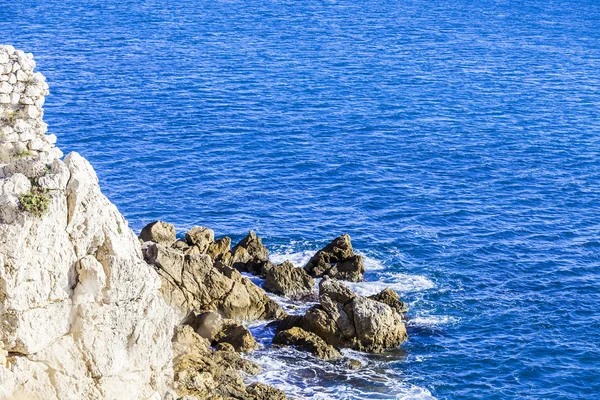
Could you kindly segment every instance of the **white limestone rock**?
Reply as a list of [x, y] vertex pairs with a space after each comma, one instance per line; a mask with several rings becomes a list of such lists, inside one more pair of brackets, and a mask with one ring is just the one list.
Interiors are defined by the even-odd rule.
[[[117, 209], [101, 192], [95, 172], [90, 164], [77, 153], [71, 153], [61, 162], [62, 153], [55, 145], [55, 135], [46, 136], [39, 100], [48, 93], [44, 77], [32, 72], [35, 67], [32, 56], [8, 46], [0, 46], [0, 75], [8, 69], [26, 77], [27, 85], [37, 85], [33, 91], [18, 83], [10, 87], [20, 95], [18, 109], [2, 107], [0, 117], [0, 149], [12, 152], [7, 160], [0, 160], [0, 400], [161, 399], [170, 388], [173, 378], [171, 341], [176, 321], [174, 310], [166, 304], [160, 291], [161, 281], [156, 271], [143, 260], [139, 241]], [[32, 190], [32, 185], [39, 186], [49, 199], [48, 210], [40, 217], [21, 209], [19, 196]], [[30, 96], [41, 95], [31, 105], [23, 106], [24, 90]]]

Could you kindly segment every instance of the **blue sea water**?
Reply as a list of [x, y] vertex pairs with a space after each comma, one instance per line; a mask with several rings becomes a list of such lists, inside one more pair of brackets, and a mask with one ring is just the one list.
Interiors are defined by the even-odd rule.
[[350, 233], [355, 248], [367, 257], [367, 283], [354, 286], [360, 293], [372, 293], [390, 284], [410, 306], [409, 341], [399, 350], [379, 356], [351, 353], [366, 364], [362, 370], [352, 371], [315, 360], [295, 351], [269, 349], [270, 330], [261, 324], [251, 327], [266, 347], [251, 356], [267, 368], [257, 379], [276, 385], [297, 398], [334, 399], [432, 398], [443, 399], [588, 399], [600, 397], [600, 17], [600, 2], [592, 0], [507, 0], [253, 1], [0, 0], [0, 41], [34, 53], [41, 72], [47, 75], [51, 90], [44, 115], [64, 152], [78, 151], [94, 164], [106, 195], [119, 206], [135, 231], [156, 218], [173, 222], [181, 233], [196, 224], [212, 227], [218, 235], [240, 236], [255, 228], [278, 261], [290, 257], [298, 266], [315, 250], [340, 233]]

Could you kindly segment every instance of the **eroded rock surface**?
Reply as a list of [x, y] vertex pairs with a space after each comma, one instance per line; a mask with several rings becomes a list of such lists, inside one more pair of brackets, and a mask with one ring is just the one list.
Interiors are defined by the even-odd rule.
[[170, 305], [179, 311], [179, 315], [183, 317], [193, 311], [202, 310], [213, 310], [228, 318], [240, 320], [277, 319], [284, 317], [285, 313], [278, 304], [268, 297], [264, 291], [233, 268], [214, 263], [210, 256], [206, 254], [185, 254], [181, 250], [148, 241], [144, 246], [144, 255], [147, 262], [155, 266], [162, 280], [162, 291], [165, 298]]
[[266, 291], [294, 298], [299, 298], [311, 294], [314, 290], [315, 283], [313, 279], [304, 269], [295, 267], [291, 262], [287, 261], [278, 265], [271, 265], [263, 270], [263, 275], [265, 279], [263, 287]]
[[225, 343], [231, 345], [234, 351], [243, 352], [251, 351], [257, 348], [258, 344], [248, 329], [237, 321], [222, 318], [219, 314], [213, 311], [206, 311], [208, 312], [194, 313], [190, 314], [183, 323], [191, 326], [197, 334], [209, 340], [212, 346], [216, 346]]
[[[165, 302], [160, 292], [161, 281], [157, 273], [143, 261], [138, 240], [114, 205], [101, 193], [96, 175], [90, 164], [77, 153], [71, 153], [63, 161], [55, 159], [47, 165], [48, 160], [32, 156], [4, 169], [6, 176], [0, 179], [2, 210], [0, 218], [0, 307], [3, 311], [0, 320], [0, 339], [9, 355], [0, 366], [0, 398], [19, 398], [53, 400], [76, 399], [160, 398], [172, 383], [172, 350], [170, 341], [176, 320], [174, 312]], [[23, 208], [20, 195], [29, 191], [34, 184], [47, 199], [48, 208], [38, 216]], [[30, 182], [23, 173], [32, 174], [44, 164], [43, 174], [36, 172]]]
[[364, 268], [362, 256], [354, 254], [349, 234], [344, 234], [334, 240], [314, 255], [304, 267], [308, 274], [314, 277], [322, 277], [327, 276], [331, 278], [356, 282], [364, 280]]
[[407, 339], [406, 329], [401, 314], [395, 309], [384, 303], [365, 297], [357, 295], [339, 281], [325, 277], [319, 284], [319, 300], [320, 304], [312, 307], [302, 316], [290, 316], [283, 319], [277, 328], [278, 334], [296, 327], [315, 334], [328, 344], [337, 348], [350, 348], [361, 351], [372, 352], [378, 352], [397, 347]]

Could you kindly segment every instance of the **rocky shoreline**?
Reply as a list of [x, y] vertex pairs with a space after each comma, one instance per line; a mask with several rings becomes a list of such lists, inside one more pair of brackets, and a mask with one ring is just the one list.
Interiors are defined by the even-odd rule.
[[[244, 322], [267, 321], [275, 328], [272, 346], [289, 346], [342, 366], [360, 367], [356, 360], [343, 359], [340, 348], [379, 353], [397, 347], [407, 339], [404, 316], [408, 309], [391, 288], [369, 297], [355, 295], [344, 282], [362, 282], [365, 271], [362, 257], [354, 252], [349, 235], [342, 235], [314, 254], [305, 266], [295, 266], [289, 261], [278, 264], [269, 261], [269, 251], [253, 231], [233, 246], [230, 237], [215, 238], [213, 230], [196, 225], [179, 238], [173, 225], [162, 221], [150, 222], [137, 237], [114, 205], [102, 193], [93, 167], [76, 152], [63, 157], [54, 135], [48, 135], [42, 108], [48, 87], [42, 75], [34, 71], [33, 55], [0, 45], [0, 310], [0, 400], [19, 399], [198, 399], [286, 399], [284, 392], [262, 383], [247, 384], [248, 378], [260, 372], [260, 367], [243, 356], [259, 346]], [[314, 304], [302, 315], [289, 315], [268, 293]], [[265, 281], [260, 288], [247, 275], [256, 275]]]

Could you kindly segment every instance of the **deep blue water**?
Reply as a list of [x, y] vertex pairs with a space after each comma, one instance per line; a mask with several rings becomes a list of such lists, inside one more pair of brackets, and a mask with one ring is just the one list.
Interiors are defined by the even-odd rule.
[[[34, 53], [41, 72], [47, 75], [51, 90], [45, 117], [64, 152], [78, 151], [94, 164], [106, 194], [117, 204], [136, 231], [155, 218], [173, 222], [181, 232], [195, 224], [210, 226], [220, 235], [239, 236], [255, 228], [278, 258], [289, 256], [297, 262], [336, 235], [346, 232], [369, 261], [368, 282], [357, 288], [367, 293], [390, 283], [410, 303], [409, 341], [398, 351], [378, 357], [361, 356], [368, 366], [356, 374], [305, 358], [298, 352], [263, 350], [254, 356], [272, 369], [258, 379], [276, 384], [301, 398], [373, 398], [590, 399], [600, 395], [600, 2], [592, 0], [472, 1], [409, 0], [403, 1], [233, 1], [0, 0], [0, 41]], [[269, 332], [259, 325], [254, 332], [267, 343]]]

